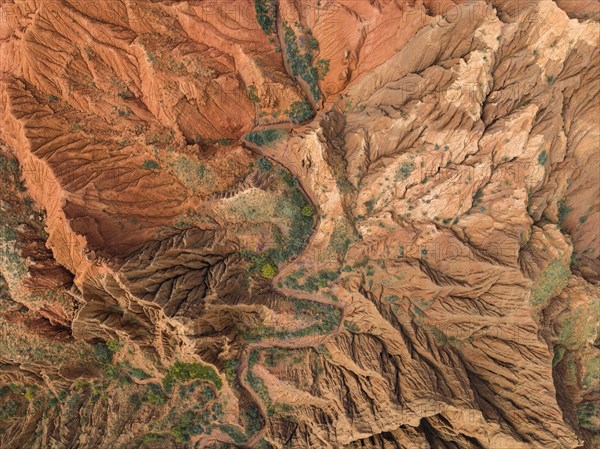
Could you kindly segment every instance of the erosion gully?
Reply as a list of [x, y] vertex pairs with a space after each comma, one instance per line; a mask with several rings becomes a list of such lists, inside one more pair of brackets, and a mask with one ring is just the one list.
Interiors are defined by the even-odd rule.
[[[303, 259], [312, 246], [320, 224], [318, 201], [315, 194], [302, 178], [296, 167], [291, 166], [282, 156], [286, 152], [281, 150], [281, 144], [273, 148], [260, 147], [243, 138], [238, 142], [243, 146], [257, 155], [273, 159], [287, 169], [298, 180], [300, 189], [312, 205], [316, 217], [313, 232], [303, 250], [298, 256], [288, 262], [272, 280], [272, 289], [278, 294], [337, 308], [340, 312], [340, 320], [337, 327], [327, 334], [315, 335], [286, 339], [269, 338], [248, 344], [242, 351], [237, 373], [237, 379], [239, 383], [256, 405], [264, 424], [260, 431], [246, 441], [241, 447], [252, 448], [265, 437], [266, 433], [268, 418], [267, 406], [247, 382], [248, 366], [250, 354], [256, 350], [263, 350], [273, 348], [300, 349], [316, 349], [341, 332], [346, 312], [345, 306], [317, 293], [311, 294], [284, 287], [277, 287], [278, 283], [285, 275], [301, 265]], [[315, 101], [311, 93], [308, 83], [299, 76], [294, 77], [290, 68], [284, 40], [284, 30], [278, 8], [276, 8], [276, 34], [282, 53], [284, 67], [288, 75], [297, 82], [304, 95], [311, 105], [316, 115], [311, 121], [319, 120], [323, 106], [323, 100]], [[298, 125], [289, 122], [255, 126], [252, 132], [258, 132], [275, 129], [290, 130], [301, 128], [304, 124]]]

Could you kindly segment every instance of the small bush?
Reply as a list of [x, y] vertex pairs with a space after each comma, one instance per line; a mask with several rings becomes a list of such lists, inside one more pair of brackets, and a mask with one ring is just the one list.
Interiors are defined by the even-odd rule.
[[288, 114], [290, 119], [293, 123], [300, 124], [314, 117], [314, 112], [309, 102], [305, 100], [293, 102], [291, 106]]
[[277, 268], [273, 263], [267, 262], [261, 269], [261, 275], [262, 277], [267, 279], [271, 279], [276, 276], [277, 272], [278, 272]]
[[239, 361], [235, 359], [230, 359], [232, 360], [228, 360], [223, 363], [223, 370], [229, 382], [233, 382], [236, 378]]
[[0, 421], [5, 420], [12, 418], [16, 415], [18, 408], [18, 403], [13, 400], [0, 403]]
[[597, 402], [593, 401], [589, 402], [583, 402], [577, 405], [577, 415], [578, 421], [580, 426], [594, 433], [600, 432], [600, 407]]
[[314, 214], [314, 210], [311, 205], [306, 205], [302, 208], [301, 212], [303, 216], [308, 217], [312, 217]]
[[269, 396], [268, 390], [266, 385], [262, 379], [249, 370], [247, 374], [247, 379], [248, 383], [252, 389], [256, 392], [261, 399], [267, 406], [267, 407], [271, 404], [271, 400]]
[[106, 343], [101, 342], [94, 345], [94, 354], [96, 359], [102, 364], [108, 364], [112, 362], [113, 358], [113, 353]]
[[[357, 240], [357, 238], [352, 227], [346, 219], [342, 219], [335, 222], [333, 231], [330, 238], [330, 245], [339, 258], [343, 258], [346, 254], [351, 244]], [[344, 271], [352, 271], [351, 267], [346, 267]]]
[[344, 325], [346, 329], [352, 333], [358, 333], [359, 331], [359, 330], [358, 326], [354, 323], [346, 321], [344, 321]]
[[153, 65], [157, 62], [157, 58], [154, 54], [149, 51], [146, 51], [146, 57], [148, 62], [152, 65]]
[[256, 162], [259, 169], [263, 171], [270, 171], [273, 167], [271, 162], [266, 158], [264, 157], [259, 157]]
[[254, 435], [263, 427], [263, 422], [260, 416], [259, 412], [255, 406], [251, 406], [245, 408], [242, 413], [243, 413], [246, 423], [246, 430], [249, 435]]
[[407, 179], [410, 175], [414, 168], [414, 164], [408, 162], [404, 162], [401, 166], [397, 172], [395, 176], [395, 180], [396, 182], [401, 181]]
[[113, 354], [117, 352], [122, 348], [123, 344], [119, 341], [111, 338], [107, 340], [106, 345], [108, 348]]
[[318, 61], [317, 60], [316, 67], [318, 74], [319, 80], [323, 80], [327, 74], [330, 68], [330, 61], [328, 60], [322, 59]]
[[132, 110], [128, 107], [127, 108], [118, 110], [118, 116], [121, 117], [128, 117], [132, 114]]
[[134, 368], [132, 369], [131, 369], [129, 374], [133, 377], [140, 380], [144, 380], [149, 378], [150, 377], [147, 373], [142, 370], [138, 368]]
[[558, 207], [558, 222], [559, 226], [562, 226], [564, 221], [572, 210], [567, 204], [565, 199], [561, 199], [563, 200], [558, 201], [557, 205]]
[[142, 164], [142, 168], [144, 169], [151, 170], [155, 170], [160, 169], [160, 166], [156, 161], [152, 160], [147, 160]]
[[148, 384], [144, 395], [142, 399], [145, 402], [147, 402], [153, 405], [161, 405], [165, 403], [167, 399], [162, 390], [160, 386], [156, 384]]
[[253, 103], [259, 103], [260, 100], [257, 94], [256, 88], [254, 85], [250, 85], [248, 88], [248, 96]]
[[546, 164], [547, 160], [547, 154], [546, 150], [544, 150], [539, 154], [538, 159], [538, 163], [543, 166]]
[[202, 424], [205, 424], [204, 419], [201, 413], [197, 413], [191, 410], [188, 410], [181, 415], [177, 423], [171, 431], [177, 442], [188, 441], [192, 435], [197, 435], [203, 433], [205, 429]]
[[163, 441], [167, 438], [164, 435], [160, 434], [153, 433], [149, 433], [144, 436], [142, 440], [144, 442], [152, 442]]

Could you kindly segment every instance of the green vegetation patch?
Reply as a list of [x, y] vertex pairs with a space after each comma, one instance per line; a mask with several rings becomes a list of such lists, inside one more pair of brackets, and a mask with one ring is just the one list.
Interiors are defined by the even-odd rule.
[[273, 129], [271, 130], [258, 131], [249, 133], [246, 137], [247, 140], [255, 145], [268, 147], [279, 140], [284, 139], [287, 135], [286, 131], [282, 130]]
[[264, 382], [260, 377], [256, 375], [249, 369], [247, 375], [247, 380], [249, 385], [258, 395], [261, 399], [267, 406], [269, 408], [271, 401], [266, 384]]
[[[276, 212], [276, 217], [265, 218], [271, 220], [277, 227], [274, 232], [273, 238], [276, 246], [261, 253], [244, 249], [239, 252], [249, 263], [248, 272], [268, 278], [272, 277], [276, 274], [277, 266], [285, 261], [301, 252], [313, 231], [314, 222], [313, 217], [314, 211], [299, 187], [298, 181], [286, 170], [280, 169], [275, 173], [282, 191], [273, 208]], [[278, 227], [283, 224], [282, 230]]]
[[168, 164], [174, 175], [187, 187], [193, 190], [201, 186], [206, 180], [209, 169], [202, 163], [197, 161], [196, 159], [186, 155], [179, 156], [173, 161]]
[[148, 160], [144, 161], [141, 167], [144, 169], [151, 170], [157, 170], [161, 168], [159, 164], [156, 161], [152, 160]]
[[[318, 50], [318, 43], [309, 29], [301, 29], [302, 33], [299, 40], [293, 29], [285, 22], [283, 22], [284, 36], [284, 43], [288, 60], [293, 77], [300, 77], [308, 84], [311, 94], [315, 100], [320, 99], [321, 95], [318, 84], [320, 76], [319, 69], [313, 66], [313, 52]], [[328, 68], [328, 64], [324, 63], [320, 63], [321, 74], [323, 73], [323, 69]]]
[[589, 430], [593, 432], [600, 432], [600, 404], [596, 401], [592, 401], [590, 402], [584, 402], [577, 405], [577, 413], [578, 421], [580, 426]]
[[210, 381], [219, 389], [222, 387], [222, 380], [214, 369], [214, 368], [194, 362], [192, 363], [188, 363], [177, 361], [169, 368], [167, 373], [163, 380], [163, 384], [166, 390], [170, 391], [177, 381], [189, 381], [195, 379], [200, 379]]
[[328, 287], [329, 283], [334, 281], [339, 277], [340, 273], [339, 271], [321, 270], [314, 275], [311, 275], [306, 278], [303, 283], [298, 280], [305, 274], [296, 272], [288, 276], [284, 281], [285, 286], [292, 289], [312, 292], [316, 292], [322, 288]]
[[558, 208], [558, 224], [562, 227], [565, 220], [569, 214], [573, 209], [569, 207], [565, 199], [561, 199], [563, 200], [559, 200], [557, 204]]
[[270, 262], [266, 262], [261, 268], [261, 275], [262, 277], [267, 279], [271, 279], [275, 277], [278, 271], [277, 267], [272, 263]]
[[300, 124], [309, 120], [313, 118], [315, 114], [309, 102], [305, 100], [297, 101], [291, 104], [288, 114], [291, 121], [296, 124]]
[[314, 322], [312, 324], [304, 328], [293, 330], [277, 330], [273, 328], [265, 326], [256, 326], [237, 329], [238, 334], [246, 341], [253, 342], [268, 338], [289, 339], [314, 335], [323, 335], [332, 332], [339, 324], [341, 317], [340, 310], [330, 305], [325, 305], [295, 298], [285, 298], [289, 301], [292, 301], [295, 312], [301, 320]]
[[272, 164], [267, 158], [263, 157], [259, 157], [256, 162], [257, 165], [260, 170], [265, 171], [269, 171], [271, 170], [273, 166]]
[[395, 176], [395, 182], [402, 181], [408, 178], [412, 172], [414, 168], [414, 164], [409, 162], [404, 162], [400, 167], [397, 172]]
[[265, 34], [270, 35], [274, 33], [276, 24], [275, 23], [276, 11], [277, 5], [276, 0], [255, 0], [255, 7], [256, 17], [258, 22]]
[[115, 351], [105, 342], [99, 342], [94, 345], [94, 355], [97, 360], [100, 364], [107, 364], [112, 363]]
[[566, 265], [561, 259], [555, 259], [549, 264], [533, 287], [530, 300], [533, 305], [537, 306], [545, 304], [550, 298], [560, 293], [560, 291], [567, 285], [571, 272], [567, 263]]
[[330, 60], [326, 59], [320, 59], [322, 60], [318, 60], [315, 66], [317, 70], [319, 80], [323, 80], [329, 71], [330, 67]]

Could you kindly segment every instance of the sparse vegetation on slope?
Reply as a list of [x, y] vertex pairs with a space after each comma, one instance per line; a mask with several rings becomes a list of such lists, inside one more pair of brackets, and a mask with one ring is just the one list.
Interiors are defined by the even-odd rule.
[[269, 147], [274, 143], [282, 139], [286, 136], [286, 132], [282, 130], [272, 129], [273, 130], [258, 131], [249, 133], [246, 137], [247, 140], [255, 145]]
[[559, 293], [566, 285], [571, 274], [568, 264], [565, 264], [560, 258], [552, 261], [542, 273], [540, 277], [533, 287], [531, 294], [531, 303], [536, 306], [544, 305], [550, 298]]

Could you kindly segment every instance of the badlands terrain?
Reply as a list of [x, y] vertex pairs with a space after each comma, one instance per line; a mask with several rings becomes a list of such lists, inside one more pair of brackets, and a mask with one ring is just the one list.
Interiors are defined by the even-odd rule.
[[600, 446], [600, 24], [600, 2], [589, 0], [0, 0], [0, 447], [66, 449], [286, 448], [477, 449], [592, 449]]

